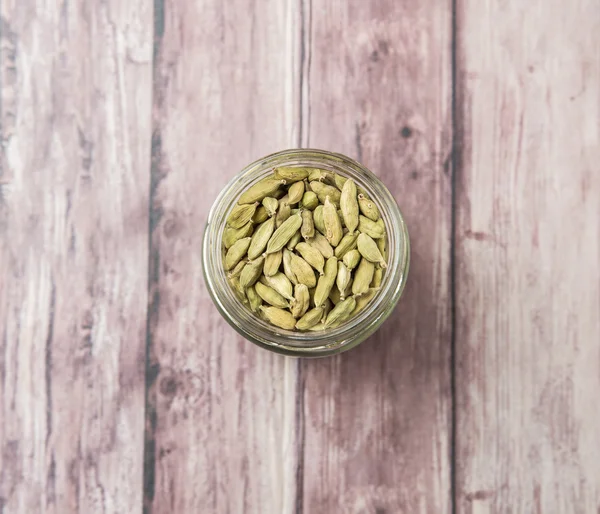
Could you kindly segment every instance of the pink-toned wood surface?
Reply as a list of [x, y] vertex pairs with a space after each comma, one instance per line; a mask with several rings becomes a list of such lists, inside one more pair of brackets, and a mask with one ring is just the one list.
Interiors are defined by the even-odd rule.
[[[197, 0], [18, 0], [0, 0], [0, 514], [61, 513], [231, 514], [596, 513], [600, 508], [600, 463], [598, 391], [600, 387], [600, 8], [595, 0], [520, 2], [439, 1]], [[379, 175], [395, 195], [408, 222], [412, 244], [410, 281], [395, 313], [369, 341], [342, 356], [304, 361], [271, 354], [240, 338], [219, 315], [208, 295], [201, 272], [200, 247], [206, 215], [218, 192], [246, 163], [271, 152], [297, 146], [330, 149], [358, 159]]]
[[600, 79], [600, 6], [596, 1], [580, 0], [567, 4], [559, 0], [501, 3], [460, 0], [456, 11], [459, 30], [457, 66], [459, 169], [457, 175], [456, 276], [457, 506], [457, 512], [600, 513], [600, 398]]
[[2, 0], [0, 24], [1, 80], [0, 261], [0, 511], [4, 514], [62, 513], [139, 513], [142, 500], [145, 356], [148, 244], [148, 205], [151, 123], [152, 8], [143, 0], [96, 2], [29, 2]]

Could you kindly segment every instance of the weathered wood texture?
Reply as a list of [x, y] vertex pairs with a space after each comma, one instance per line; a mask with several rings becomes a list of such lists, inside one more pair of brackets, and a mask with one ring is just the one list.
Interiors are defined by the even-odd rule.
[[600, 511], [600, 461], [598, 392], [600, 388], [600, 38], [600, 5], [594, 0], [580, 0], [568, 3], [556, 0], [489, 2], [462, 0], [458, 1], [458, 136], [462, 146], [457, 186], [456, 269], [457, 326], [457, 512], [591, 513]]
[[301, 375], [304, 386], [303, 513], [441, 513], [450, 512], [450, 341], [450, 231], [451, 183], [450, 171], [451, 135], [451, 3], [443, 1], [411, 2], [353, 0], [345, 2], [318, 2], [305, 4], [305, 77], [304, 143], [308, 146], [336, 150], [358, 159], [380, 176], [399, 201], [412, 235], [412, 260], [407, 287], [396, 311], [375, 336], [350, 353], [328, 359], [301, 363]]
[[0, 513], [109, 513], [140, 512], [142, 504], [142, 470], [144, 411], [144, 367], [147, 285], [148, 211], [151, 103], [152, 10], [146, 1], [54, 2], [2, 0], [0, 21], [1, 97], [0, 246]]
[[210, 206], [225, 183], [249, 162], [268, 153], [297, 145], [297, 66], [298, 39], [293, 1], [273, 0], [257, 2], [209, 0], [199, 1], [166, 0], [157, 12], [157, 55], [155, 74], [155, 103], [152, 205], [153, 219], [151, 254], [150, 370], [148, 467], [146, 508], [148, 512], [293, 513], [296, 491], [295, 441], [296, 361], [271, 354], [244, 340], [223, 320], [210, 299], [202, 277], [201, 244], [204, 226]]

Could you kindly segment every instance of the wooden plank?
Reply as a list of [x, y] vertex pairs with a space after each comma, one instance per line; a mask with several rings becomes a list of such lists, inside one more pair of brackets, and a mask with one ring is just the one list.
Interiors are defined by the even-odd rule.
[[395, 195], [405, 215], [412, 238], [412, 259], [407, 288], [397, 310], [373, 338], [346, 354], [323, 360], [302, 362], [301, 369], [304, 391], [303, 512], [386, 513], [450, 512], [450, 297], [449, 293], [450, 217], [451, 195], [449, 168], [451, 148], [451, 2], [397, 2], [390, 0], [375, 2], [355, 1], [329, 2], [311, 10], [305, 2], [305, 31], [308, 37], [305, 65], [305, 122], [307, 146], [335, 150], [356, 158], [378, 174]]
[[600, 510], [600, 461], [598, 392], [600, 388], [600, 203], [600, 136], [600, 67], [599, 54], [600, 8], [594, 0], [578, 0], [567, 4], [558, 0], [487, 2], [459, 0], [457, 16], [459, 33], [458, 74], [459, 136], [463, 144], [457, 191], [457, 397], [457, 512], [591, 513]]
[[151, 6], [144, 0], [93, 2], [30, 2], [3, 0], [0, 33], [1, 91], [0, 260], [0, 513], [109, 513], [140, 512], [142, 505], [142, 470], [144, 411], [144, 368], [147, 282], [149, 161], [151, 126]]
[[249, 162], [271, 152], [296, 145], [297, 87], [297, 37], [294, 32], [293, 1], [274, 0], [258, 2], [207, 0], [167, 0], [156, 9], [157, 57], [155, 75], [155, 108], [153, 190], [150, 338], [151, 349], [146, 482], [146, 511], [156, 513], [179, 512], [241, 513], [292, 512], [295, 499], [295, 443], [296, 361], [275, 355], [245, 341], [223, 320], [212, 303], [202, 278], [201, 243], [208, 211], [224, 184]]

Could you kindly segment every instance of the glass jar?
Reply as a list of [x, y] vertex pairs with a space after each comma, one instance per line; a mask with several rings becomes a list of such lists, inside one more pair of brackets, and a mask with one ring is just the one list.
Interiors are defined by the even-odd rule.
[[[394, 309], [401, 295], [406, 282], [409, 265], [409, 238], [406, 226], [394, 197], [375, 175], [359, 163], [345, 156], [325, 151], [309, 149], [292, 149], [272, 154], [249, 165], [229, 182], [216, 199], [209, 213], [203, 240], [203, 270], [208, 290], [219, 311], [229, 324], [246, 339], [264, 348], [287, 355], [309, 357], [317, 357], [340, 353], [356, 346], [376, 331]], [[278, 328], [261, 319], [239, 300], [229, 283], [223, 266], [222, 239], [227, 217], [242, 192], [280, 166], [305, 166], [328, 170], [353, 179], [359, 187], [363, 188], [378, 206], [387, 230], [387, 265], [379, 291], [365, 308], [359, 314], [337, 327], [319, 331], [297, 332]]]

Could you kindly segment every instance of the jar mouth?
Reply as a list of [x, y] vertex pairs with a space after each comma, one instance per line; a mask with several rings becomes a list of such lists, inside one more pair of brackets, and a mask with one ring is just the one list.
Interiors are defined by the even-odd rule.
[[[405, 285], [409, 266], [409, 240], [406, 226], [394, 197], [375, 175], [359, 163], [343, 155], [315, 149], [293, 149], [272, 154], [250, 164], [230, 181], [219, 194], [210, 210], [204, 233], [202, 262], [204, 275], [209, 292], [218, 310], [234, 329], [244, 337], [262, 347], [289, 355], [320, 356], [341, 352], [356, 346], [374, 332], [389, 315], [397, 304]], [[314, 331], [297, 332], [279, 328], [261, 319], [239, 300], [228, 282], [222, 259], [222, 239], [226, 218], [243, 191], [272, 171], [276, 167], [285, 165], [315, 167], [350, 177], [377, 203], [387, 231], [387, 267], [379, 290], [368, 305], [357, 315], [338, 327]]]

